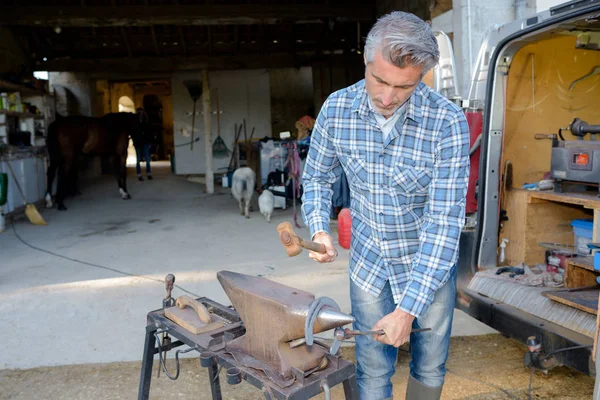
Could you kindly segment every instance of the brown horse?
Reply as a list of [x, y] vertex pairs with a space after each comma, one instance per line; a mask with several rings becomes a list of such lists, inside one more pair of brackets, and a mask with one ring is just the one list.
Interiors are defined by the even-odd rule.
[[50, 161], [47, 174], [46, 208], [53, 207], [51, 194], [54, 177], [58, 168], [58, 180], [56, 198], [59, 210], [66, 210], [64, 200], [69, 191], [77, 190], [77, 175], [76, 164], [78, 156], [82, 155], [91, 156], [108, 156], [112, 157], [113, 172], [117, 181], [121, 197], [126, 200], [131, 198], [126, 187], [126, 163], [129, 138], [139, 134], [139, 119], [136, 114], [128, 113], [111, 113], [99, 118], [78, 116], [58, 117], [49, 127], [47, 141], [47, 145]]

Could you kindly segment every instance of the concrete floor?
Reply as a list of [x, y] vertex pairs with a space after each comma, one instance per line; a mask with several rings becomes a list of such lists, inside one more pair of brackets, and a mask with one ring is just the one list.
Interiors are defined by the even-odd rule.
[[[229, 195], [229, 190], [221, 188], [212, 197], [203, 193], [203, 186], [171, 174], [168, 164], [154, 163], [154, 181], [137, 182], [133, 169], [129, 171], [129, 188], [133, 200], [122, 201], [112, 177], [100, 177], [81, 187], [84, 195], [67, 199], [68, 212], [40, 209], [49, 226], [35, 226], [22, 219], [13, 226], [16, 232], [32, 246], [95, 265], [81, 264], [32, 249], [18, 240], [11, 225], [0, 237], [0, 322], [8, 334], [4, 335], [0, 369], [20, 369], [64, 365], [136, 361], [141, 359], [146, 312], [161, 307], [164, 294], [163, 278], [173, 272], [177, 284], [198, 295], [206, 296], [226, 304], [230, 304], [216, 279], [216, 272], [223, 269], [264, 276], [282, 283], [335, 299], [344, 311], [349, 312], [348, 276], [347, 272], [348, 252], [340, 247], [338, 260], [330, 265], [320, 265], [310, 260], [305, 253], [289, 259], [278, 239], [276, 228], [278, 223], [292, 218], [292, 209], [276, 210], [270, 225], [256, 210], [248, 221], [239, 215], [237, 202]], [[458, 310], [455, 315], [453, 335], [457, 336], [485, 334], [494, 331]], [[161, 282], [125, 275], [98, 266], [144, 276]], [[308, 237], [308, 229], [297, 230], [300, 236]], [[174, 289], [173, 296], [184, 294], [180, 289]]]

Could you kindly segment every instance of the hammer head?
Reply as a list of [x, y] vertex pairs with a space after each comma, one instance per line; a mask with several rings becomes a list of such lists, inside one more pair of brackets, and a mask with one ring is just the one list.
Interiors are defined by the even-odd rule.
[[302, 248], [299, 243], [298, 238], [294, 231], [291, 223], [287, 221], [281, 223], [277, 226], [277, 230], [279, 234], [279, 238], [284, 246], [289, 257], [296, 256], [302, 252]]

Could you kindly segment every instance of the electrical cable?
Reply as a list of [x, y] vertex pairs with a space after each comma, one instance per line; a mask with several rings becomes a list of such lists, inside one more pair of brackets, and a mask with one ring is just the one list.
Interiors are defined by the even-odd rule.
[[592, 345], [577, 345], [579, 346], [575, 346], [559, 349], [551, 352], [543, 358], [546, 360], [558, 353], [569, 351], [580, 349], [588, 348], [592, 348], [594, 346]]
[[[575, 346], [564, 348], [559, 349], [551, 352], [542, 359], [542, 361], [548, 360], [548, 359], [556, 354], [563, 352], [587, 348], [591, 348], [594, 346], [592, 345], [577, 345], [579, 346]], [[529, 381], [528, 396], [528, 400], [531, 400], [532, 392], [532, 382], [534, 374], [534, 369], [535, 368], [531, 367], [530, 382]]]
[[534, 374], [534, 369], [535, 368], [531, 367], [530, 380], [529, 379], [528, 396], [528, 400], [531, 400], [532, 390], [532, 382]]
[[[83, 261], [68, 257], [31, 245], [26, 241], [17, 233], [15, 223], [12, 224], [14, 235], [20, 242], [34, 250], [42, 252], [53, 256], [84, 265], [96, 268], [110, 271], [127, 276], [140, 278], [160, 283], [164, 283], [164, 281], [154, 278], [142, 275], [135, 274], [104, 266]], [[456, 376], [486, 385], [501, 391], [514, 400], [520, 400], [507, 390], [499, 386], [474, 378], [459, 374], [448, 369], [447, 372]], [[562, 352], [592, 347], [592, 345], [580, 345], [556, 350], [546, 355], [545, 360], [556, 354]], [[535, 369], [531, 368], [530, 381], [528, 391], [528, 399], [531, 399], [532, 389], [532, 382]], [[200, 297], [200, 296], [183, 288], [179, 285], [175, 284], [173, 285], [184, 292], [196, 297]], [[314, 339], [329, 340], [334, 340], [330, 338], [316, 337]], [[343, 340], [343, 342], [354, 342], [351, 340]], [[402, 351], [409, 353], [406, 349], [398, 349]], [[168, 375], [167, 371], [164, 372]]]
[[512, 394], [507, 390], [501, 387], [484, 381], [479, 379], [470, 377], [451, 371], [449, 369], [445, 370], [449, 373], [459, 377], [483, 384], [501, 391], [507, 395], [510, 399], [515, 400], [519, 400], [519, 397], [515, 396]]
[[[463, 375], [446, 369], [447, 372], [456, 376], [479, 383], [483, 384], [498, 390], [506, 394], [510, 399], [515, 400], [520, 400], [519, 397], [515, 396], [505, 389], [501, 387], [481, 380]], [[407, 349], [398, 348], [398, 350], [406, 353], [410, 354], [410, 351], [406, 350]], [[328, 340], [333, 340], [333, 339], [321, 337], [315, 337], [315, 339]], [[355, 342], [352, 340], [343, 340], [343, 342]], [[531, 385], [532, 375], [530, 378], [530, 392], [531, 390]]]
[[[17, 232], [15, 223], [12, 224], [14, 234], [19, 241], [25, 245], [37, 251], [41, 252], [60, 258], [73, 262], [92, 267], [106, 270], [114, 272], [123, 275], [131, 277], [135, 277], [164, 284], [164, 281], [162, 280], [142, 275], [135, 274], [108, 267], [83, 261], [68, 257], [34, 246], [30, 244], [21, 237]], [[186, 293], [196, 297], [202, 297], [198, 295], [181, 287], [180, 285], [174, 284], [174, 288], [175, 287]]]

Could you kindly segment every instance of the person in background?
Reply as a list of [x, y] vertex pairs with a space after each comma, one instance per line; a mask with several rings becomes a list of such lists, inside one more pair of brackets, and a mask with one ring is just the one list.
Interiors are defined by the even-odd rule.
[[151, 135], [150, 126], [148, 122], [148, 117], [144, 109], [140, 107], [136, 111], [140, 121], [140, 129], [139, 134], [134, 137], [132, 137], [134, 146], [136, 150], [137, 161], [136, 162], [136, 169], [139, 181], [143, 181], [140, 163], [143, 155], [146, 163], [146, 174], [148, 179], [152, 181], [151, 168], [151, 157], [150, 153]]

